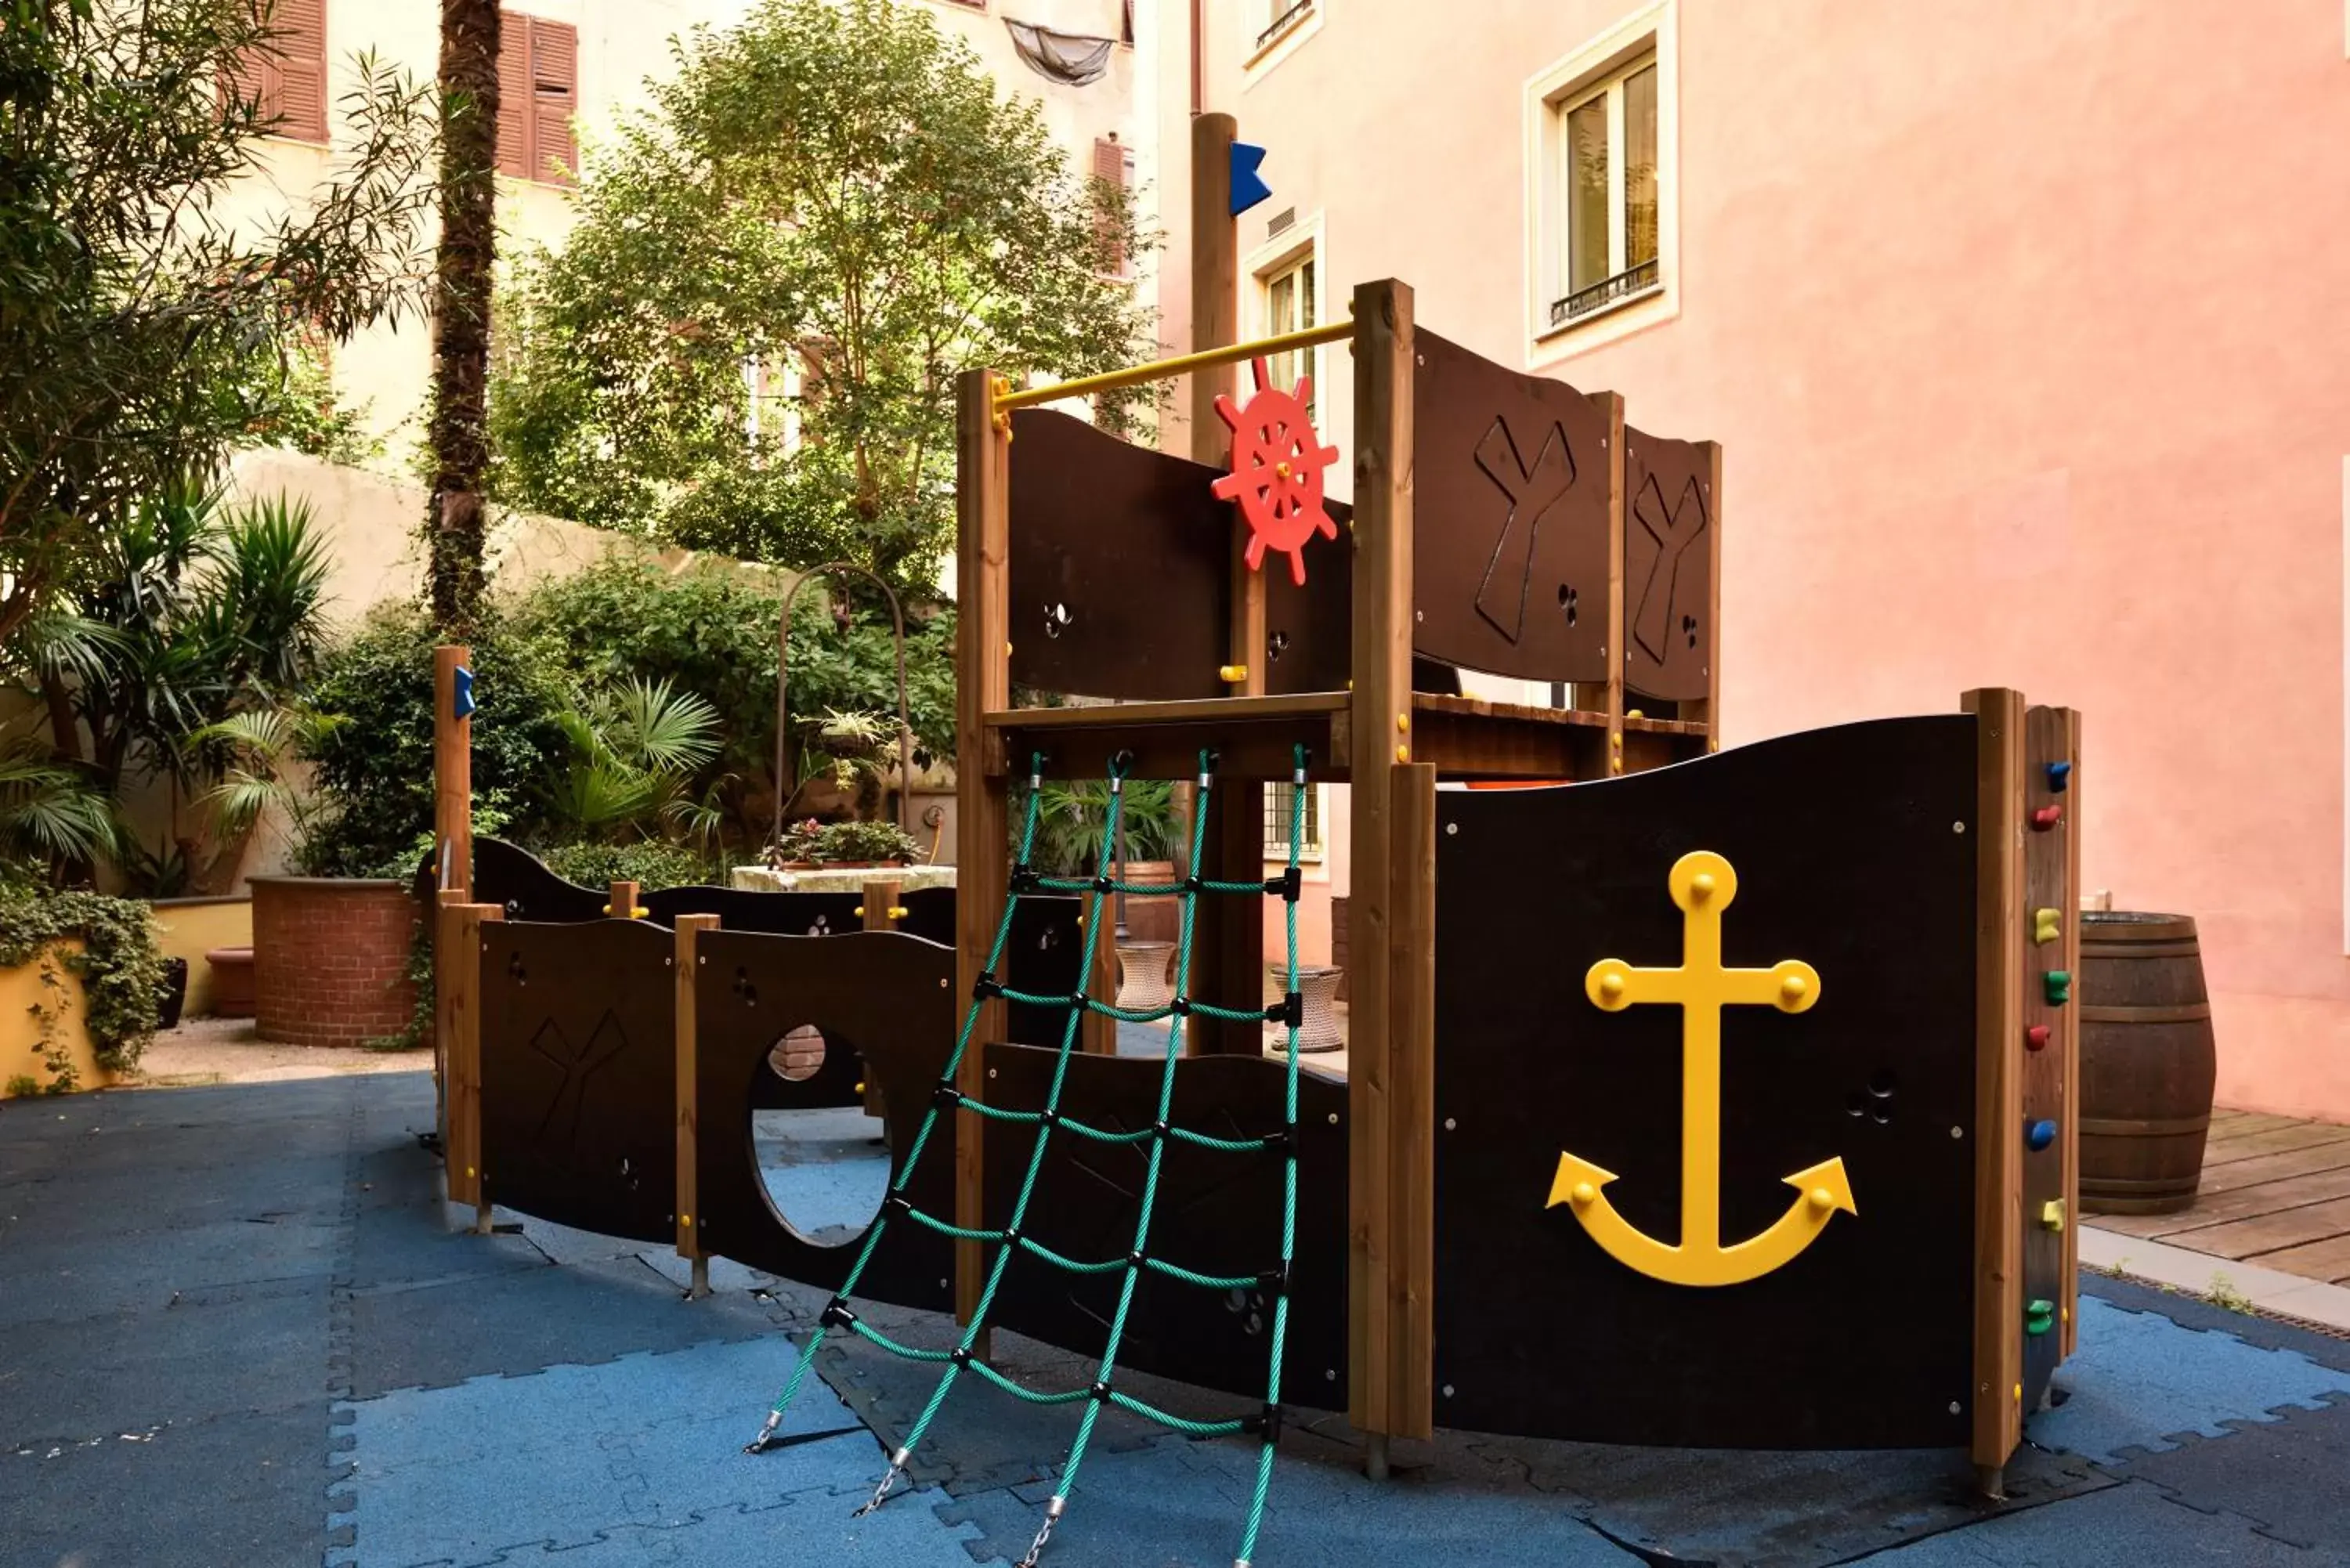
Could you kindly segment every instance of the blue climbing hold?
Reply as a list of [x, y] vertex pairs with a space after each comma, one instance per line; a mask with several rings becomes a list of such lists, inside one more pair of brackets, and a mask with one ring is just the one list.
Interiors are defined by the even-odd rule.
[[2034, 1152], [2044, 1150], [2054, 1141], [2058, 1129], [2055, 1121], [2043, 1118], [2028, 1123], [2025, 1134], [2026, 1147]]
[[1230, 182], [1230, 208], [1232, 215], [1235, 217], [1270, 198], [1273, 191], [1257, 171], [1267, 153], [1264, 148], [1236, 141], [1231, 145]]
[[473, 694], [473, 674], [469, 669], [460, 666], [453, 670], [452, 716], [460, 720], [467, 718], [476, 711], [476, 704]]
[[2068, 761], [2049, 762], [2045, 766], [2048, 787], [2052, 793], [2063, 793], [2066, 790], [2073, 763]]

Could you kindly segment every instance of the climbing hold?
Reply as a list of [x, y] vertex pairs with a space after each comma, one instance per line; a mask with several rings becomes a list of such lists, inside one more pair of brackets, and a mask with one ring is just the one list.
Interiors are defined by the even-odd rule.
[[2043, 1118], [2028, 1123], [2025, 1133], [2025, 1141], [2028, 1148], [2035, 1152], [2044, 1150], [2054, 1141], [2058, 1126], [2054, 1120]]
[[2049, 1043], [2051, 1033], [2050, 1027], [2045, 1024], [2036, 1024], [2029, 1027], [2026, 1032], [2027, 1049], [2036, 1052], [2044, 1049]]
[[2045, 1334], [2054, 1325], [2055, 1311], [2054, 1303], [2045, 1299], [2034, 1299], [2027, 1304], [2025, 1311], [2025, 1333], [2035, 1337]]
[[2063, 1231], [2065, 1225], [2065, 1207], [2063, 1199], [2050, 1199], [2043, 1204], [2041, 1213], [2040, 1221], [2043, 1229], [2055, 1232]]
[[2067, 788], [2073, 763], [2068, 761], [2058, 761], [2046, 763], [2045, 770], [2048, 788], [2051, 793], [2064, 793]]
[[2034, 909], [2033, 940], [2037, 944], [2043, 944], [2059, 940], [2061, 936], [2061, 910], [2052, 908], [2043, 908]]
[[2072, 978], [2069, 971], [2053, 969], [2043, 974], [2045, 1002], [2052, 1006], [2064, 1005], [2069, 1000], [2069, 989]]
[[867, 1086], [865, 1083], [860, 1081], [855, 1085], [855, 1092], [861, 1096], [865, 1094]]
[[2033, 831], [2048, 831], [2057, 825], [2062, 818], [2063, 809], [2061, 805], [2053, 804], [2034, 810], [2032, 814], [2030, 821]]

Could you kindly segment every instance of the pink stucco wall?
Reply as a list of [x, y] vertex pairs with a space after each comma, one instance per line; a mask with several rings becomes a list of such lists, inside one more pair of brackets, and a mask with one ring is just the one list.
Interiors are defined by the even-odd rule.
[[[2337, 0], [1863, 5], [1834, 0], [1682, 0], [1678, 9], [1679, 308], [1676, 318], [1551, 369], [1583, 388], [1617, 389], [1643, 428], [1725, 442], [1724, 713], [1731, 742], [1861, 716], [1950, 709], [1962, 687], [2002, 683], [2084, 710], [2085, 882], [2126, 906], [2196, 915], [2214, 993], [2225, 1103], [2350, 1120], [2350, 961], [2344, 959], [2344, 483], [2350, 412], [2350, 74]], [[1416, 286], [1420, 321], [1507, 363], [1525, 364], [1523, 82], [1636, 7], [1606, 0], [1488, 0], [1443, 18], [1415, 0], [1331, 0], [1323, 29], [1269, 73], [1243, 82], [1231, 0], [1210, 0], [1205, 99], [1267, 148], [1274, 202], [1243, 222], [1243, 251], [1262, 240], [1264, 210], [1321, 215], [1332, 313], [1352, 281], [1394, 275]], [[1167, 337], [1188, 338], [1180, 189], [1188, 93], [1181, 6], [1166, 6]]]

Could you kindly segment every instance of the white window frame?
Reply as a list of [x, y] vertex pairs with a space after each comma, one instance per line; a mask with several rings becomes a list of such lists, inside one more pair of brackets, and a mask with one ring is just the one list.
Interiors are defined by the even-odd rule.
[[[1679, 316], [1678, 0], [1653, 0], [1526, 80], [1523, 96], [1525, 171], [1527, 353], [1528, 368], [1541, 369]], [[1565, 194], [1569, 172], [1566, 115], [1654, 55], [1657, 72], [1658, 282], [1558, 326], [1551, 325], [1551, 306], [1567, 294]], [[1621, 272], [1622, 160], [1613, 157], [1610, 170], [1611, 259]], [[1610, 112], [1610, 148], [1622, 147], [1621, 91], [1614, 91]]]
[[[1297, 222], [1245, 258], [1244, 270], [1252, 280], [1248, 301], [1249, 320], [1243, 336], [1253, 338], [1269, 336], [1274, 329], [1270, 321], [1270, 287], [1275, 280], [1301, 267], [1308, 259], [1315, 263], [1312, 303], [1317, 325], [1330, 320], [1328, 295], [1330, 271], [1324, 238], [1324, 215], [1318, 212]], [[1326, 432], [1332, 408], [1324, 345], [1305, 351], [1304, 364], [1315, 383], [1317, 426]], [[1253, 389], [1253, 370], [1243, 365], [1238, 374], [1236, 391], [1243, 400]]]
[[[1243, 91], [1292, 54], [1322, 28], [1330, 0], [1247, 0], [1232, 13], [1240, 16], [1240, 45], [1243, 66]], [[1259, 37], [1279, 22], [1280, 29], [1260, 44]]]

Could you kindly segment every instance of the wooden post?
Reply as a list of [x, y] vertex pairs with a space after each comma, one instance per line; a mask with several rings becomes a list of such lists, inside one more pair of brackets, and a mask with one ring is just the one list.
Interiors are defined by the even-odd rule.
[[[994, 374], [973, 369], [958, 379], [958, 584], [962, 607], [957, 632], [958, 888], [956, 905], [959, 994], [967, 1005], [975, 992], [1009, 889], [1008, 796], [1000, 742], [984, 724], [987, 711], [1009, 707], [1008, 483], [1009, 419], [999, 424], [993, 410]], [[955, 1223], [967, 1229], [983, 1227], [983, 1117], [956, 1116]], [[960, 1066], [956, 1085], [964, 1095], [983, 1098], [985, 1046], [1005, 1035], [1005, 1008], [1000, 999], [984, 1002]], [[955, 1297], [958, 1321], [968, 1324], [975, 1312], [984, 1276], [984, 1255], [978, 1242], [956, 1242]]]
[[1624, 404], [1621, 396], [1611, 391], [1588, 394], [1607, 424], [1602, 469], [1608, 489], [1608, 564], [1605, 597], [1607, 633], [1603, 655], [1607, 673], [1604, 683], [1578, 685], [1576, 705], [1605, 712], [1607, 717], [1607, 773], [1612, 777], [1624, 772], [1624, 669], [1628, 659], [1629, 639], [1625, 586], [1625, 533], [1627, 522]]
[[1388, 867], [1388, 1061], [1390, 1065], [1388, 1129], [1389, 1265], [1385, 1281], [1389, 1334], [1389, 1411], [1393, 1436], [1431, 1437], [1433, 1407], [1432, 1310], [1433, 1282], [1435, 896], [1437, 819], [1436, 769], [1431, 763], [1394, 764], [1389, 796], [1392, 846]]
[[504, 913], [500, 906], [471, 904], [454, 891], [440, 892], [434, 937], [434, 1004], [436, 1029], [447, 1056], [447, 1091], [443, 1151], [448, 1201], [475, 1207], [475, 1233], [490, 1233], [492, 1207], [486, 1197], [482, 1151], [481, 980], [484, 922], [501, 920]]
[[472, 885], [471, 756], [471, 717], [457, 715], [457, 671], [471, 665], [471, 649], [461, 645], [442, 645], [435, 649], [434, 760], [435, 779], [435, 888], [470, 896]]
[[632, 880], [614, 880], [608, 884], [608, 903], [603, 912], [607, 918], [620, 919], [640, 919], [644, 911], [639, 900], [639, 883]]
[[1720, 442], [1700, 442], [1703, 462], [1707, 525], [1703, 546], [1707, 554], [1709, 595], [1705, 614], [1708, 618], [1707, 646], [1710, 653], [1705, 673], [1707, 694], [1698, 712], [1683, 708], [1681, 717], [1700, 720], [1707, 727], [1707, 751], [1719, 751], [1721, 733], [1720, 695], [1725, 644], [1721, 621], [1723, 480], [1723, 454]]
[[[903, 884], [897, 878], [865, 881], [861, 889], [862, 901], [858, 910], [862, 929], [872, 932], [894, 929], [905, 912], [899, 902]], [[860, 1087], [866, 1114], [879, 1119], [886, 1113], [878, 1075], [868, 1066]]]
[[[433, 727], [435, 835], [433, 877], [437, 892], [456, 894], [461, 901], [471, 898], [472, 858], [470, 716], [457, 713], [458, 670], [470, 667], [470, 648], [451, 643], [435, 648]], [[445, 1161], [449, 1146], [446, 1043], [439, 1029], [437, 1009], [433, 1041], [436, 1118]]]
[[1399, 1373], [1428, 1349], [1410, 1344], [1412, 1323], [1397, 1315], [1398, 1297], [1410, 1288], [1408, 1219], [1395, 1208], [1399, 1180], [1408, 1185], [1410, 1150], [1398, 1147], [1399, 1117], [1427, 1112], [1413, 1092], [1416, 1042], [1407, 1011], [1415, 999], [1398, 995], [1398, 942], [1404, 938], [1394, 909], [1398, 763], [1411, 761], [1414, 296], [1409, 286], [1391, 280], [1358, 286], [1354, 294], [1355, 457], [1352, 611], [1350, 970], [1349, 1113], [1349, 1324], [1350, 1420], [1374, 1438], [1371, 1469], [1383, 1469], [1387, 1438], [1426, 1436], [1425, 1391], [1399, 1386]]
[[680, 914], [675, 920], [674, 1025], [676, 1134], [676, 1251], [691, 1264], [689, 1295], [696, 1298], [709, 1295], [708, 1256], [699, 1240], [698, 1162], [698, 971], [703, 961], [697, 947], [701, 933], [718, 929], [722, 920], [718, 914]]
[[[1115, 1005], [1119, 988], [1121, 966], [1116, 942], [1114, 896], [1104, 898], [1100, 917], [1105, 924], [1096, 941], [1093, 969], [1085, 982], [1087, 994], [1097, 1000]], [[1085, 1054], [1116, 1055], [1118, 1047], [1117, 1020], [1088, 1010], [1080, 1021], [1079, 1050]]]
[[[1238, 224], [1230, 208], [1231, 151], [1237, 124], [1230, 114], [1201, 114], [1191, 121], [1192, 348], [1196, 351], [1237, 342], [1240, 335]], [[1251, 1010], [1263, 1006], [1264, 989], [1263, 910], [1247, 899], [1208, 896], [1196, 902], [1191, 994], [1228, 1009]], [[1263, 784], [1260, 780], [1218, 779], [1208, 801], [1213, 815], [1203, 844], [1207, 877], [1252, 882], [1263, 876]], [[1246, 565], [1247, 524], [1235, 516], [1228, 576], [1227, 667], [1242, 678], [1224, 683], [1231, 695], [1258, 695], [1266, 691], [1266, 616], [1264, 577]], [[1227, 365], [1191, 373], [1190, 447], [1193, 460], [1221, 469], [1229, 466], [1232, 432], [1214, 410], [1217, 397], [1237, 394], [1239, 368]], [[1193, 1018], [1186, 1030], [1186, 1054], [1262, 1054], [1264, 1035], [1261, 1024]]]
[[2024, 704], [2020, 692], [1996, 688], [1968, 691], [1961, 706], [1978, 717], [1976, 964], [1977, 1068], [1974, 1233], [1973, 1376], [1970, 1450], [1981, 1490], [1989, 1498], [2003, 1496], [2003, 1468], [2021, 1438], [2022, 1309], [2021, 1210], [2022, 1133], [2022, 1052], [2024, 983], [2023, 818]]

